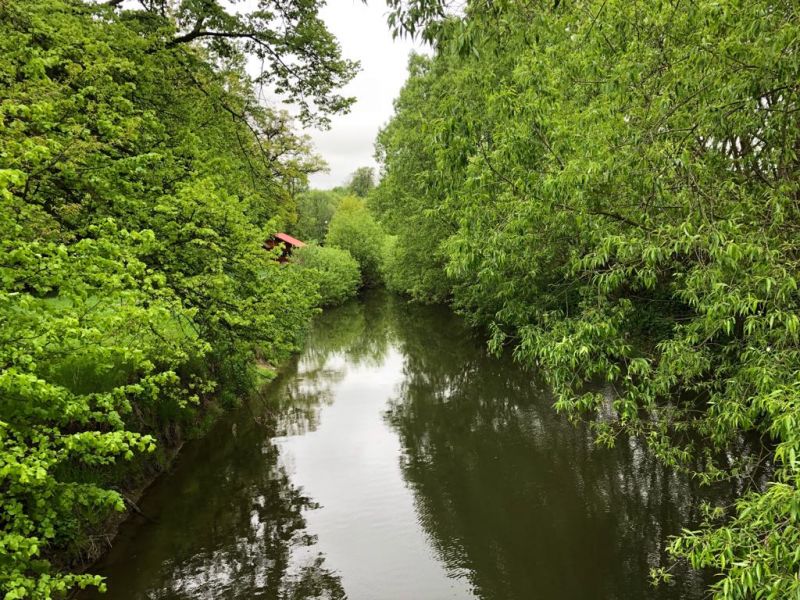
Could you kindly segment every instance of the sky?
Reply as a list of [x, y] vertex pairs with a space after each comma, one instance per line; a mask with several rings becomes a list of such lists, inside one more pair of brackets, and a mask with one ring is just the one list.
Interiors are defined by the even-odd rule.
[[338, 38], [344, 57], [361, 61], [361, 70], [343, 90], [343, 94], [358, 98], [348, 115], [333, 116], [330, 130], [307, 129], [317, 151], [329, 165], [329, 172], [313, 174], [310, 178], [311, 188], [327, 189], [345, 183], [351, 173], [361, 166], [377, 167], [373, 157], [375, 138], [379, 130], [389, 119], [393, 112], [392, 100], [398, 95], [407, 75], [408, 54], [413, 50], [426, 51], [420, 43], [404, 39], [393, 40], [386, 22], [387, 9], [383, 0], [368, 0], [368, 5], [360, 0], [330, 0], [320, 13], [328, 28]]

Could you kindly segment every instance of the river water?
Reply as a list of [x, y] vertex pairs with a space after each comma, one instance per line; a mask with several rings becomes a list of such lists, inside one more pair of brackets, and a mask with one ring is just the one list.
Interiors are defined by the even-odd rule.
[[669, 536], [694, 521], [698, 489], [661, 467], [635, 441], [623, 441], [613, 450], [595, 447], [585, 427], [572, 425], [552, 410], [551, 399], [534, 377], [507, 360], [488, 357], [481, 342], [446, 308], [411, 305], [378, 291], [318, 317], [305, 349], [261, 395], [221, 422], [208, 436], [185, 447], [174, 469], [150, 487], [139, 505], [143, 514], [124, 523], [114, 548], [93, 570], [108, 577], [109, 593], [101, 597], [117, 599], [273, 599], [348, 598], [352, 600], [479, 599], [487, 600], [702, 599], [704, 578], [679, 568], [673, 585], [652, 588], [648, 576], [650, 568], [665, 564], [664, 545]]

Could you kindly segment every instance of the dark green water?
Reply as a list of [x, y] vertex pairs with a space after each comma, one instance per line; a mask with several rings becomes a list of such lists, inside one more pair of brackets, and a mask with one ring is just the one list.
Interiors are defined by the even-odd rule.
[[666, 538], [697, 519], [692, 508], [697, 491], [684, 480], [660, 468], [636, 442], [623, 442], [614, 450], [595, 448], [588, 432], [556, 415], [546, 392], [509, 360], [490, 359], [458, 318], [442, 308], [412, 306], [380, 292], [319, 317], [305, 350], [263, 394], [216, 428], [208, 437], [185, 448], [173, 472], [157, 481], [139, 505], [148, 518], [135, 517], [124, 525], [115, 546], [94, 570], [108, 577], [110, 599], [258, 598], [293, 599], [346, 597], [354, 600], [476, 598], [487, 599], [702, 599], [704, 582], [692, 572], [677, 571], [676, 585], [654, 589], [649, 585], [648, 570], [666, 560], [662, 551]]

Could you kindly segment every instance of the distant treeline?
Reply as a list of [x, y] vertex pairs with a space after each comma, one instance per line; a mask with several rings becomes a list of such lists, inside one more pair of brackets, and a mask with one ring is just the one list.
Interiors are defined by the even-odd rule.
[[[771, 0], [670, 2], [608, 0], [531, 2], [474, 0], [450, 16], [438, 0], [395, 1], [397, 27], [417, 33], [434, 43], [433, 57], [412, 57], [409, 79], [396, 103], [396, 114], [379, 135], [377, 149], [384, 173], [369, 205], [390, 234], [397, 236], [385, 270], [388, 285], [425, 301], [447, 300], [488, 333], [493, 350], [508, 348], [521, 363], [540, 368], [555, 392], [557, 409], [574, 418], [589, 418], [601, 442], [612, 444], [623, 434], [640, 436], [663, 461], [708, 483], [734, 478], [744, 491], [734, 506], [699, 506], [706, 518], [701, 530], [683, 532], [668, 548], [674, 557], [721, 574], [713, 588], [715, 598], [799, 598], [800, 590], [800, 130], [800, 9], [797, 3]], [[669, 566], [653, 572], [654, 579], [670, 579]]]

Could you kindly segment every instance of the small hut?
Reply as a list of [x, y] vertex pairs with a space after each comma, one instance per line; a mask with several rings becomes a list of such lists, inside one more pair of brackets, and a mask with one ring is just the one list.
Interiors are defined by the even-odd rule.
[[287, 262], [293, 250], [296, 248], [305, 247], [305, 243], [285, 233], [279, 232], [269, 238], [264, 244], [264, 248], [267, 250], [272, 250], [278, 246], [281, 246], [281, 253], [277, 260], [282, 263]]

